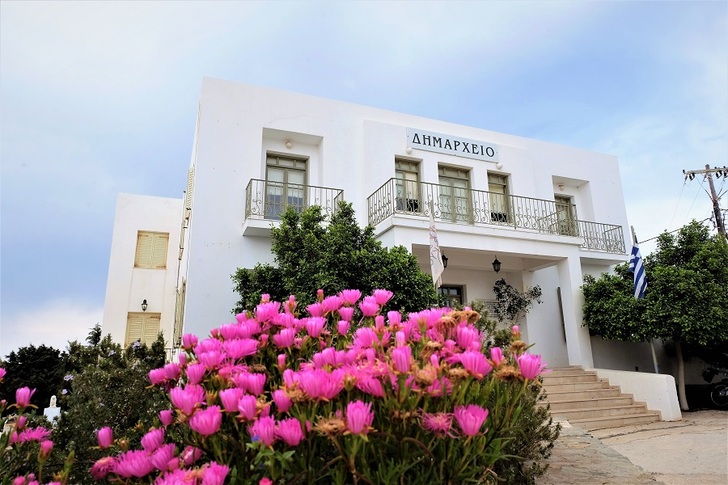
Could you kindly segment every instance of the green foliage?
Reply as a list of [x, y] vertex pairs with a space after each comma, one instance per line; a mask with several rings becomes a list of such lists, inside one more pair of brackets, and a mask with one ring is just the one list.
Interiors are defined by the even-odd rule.
[[493, 289], [496, 296], [496, 302], [494, 310], [494, 315], [500, 323], [506, 321], [515, 323], [528, 312], [535, 302], [540, 304], [542, 293], [540, 286], [530, 287], [523, 292], [518, 290], [501, 278], [495, 282]]
[[57, 447], [74, 452], [78, 463], [71, 472], [72, 483], [94, 483], [88, 472], [91, 463], [101, 456], [100, 450], [95, 449], [96, 441], [95, 431], [109, 425], [118, 435], [127, 437], [132, 444], [137, 444], [165, 403], [164, 394], [160, 389], [149, 387], [148, 372], [165, 364], [164, 339], [161, 334], [152, 346], [136, 343], [125, 349], [111, 341], [110, 334], [100, 340], [92, 339], [86, 340], [93, 344], [85, 347], [77, 342], [69, 344], [69, 380], [65, 381], [65, 387], [59, 403], [63, 411], [61, 419], [53, 435]]
[[57, 349], [43, 345], [38, 346], [30, 345], [11, 352], [0, 366], [6, 369], [7, 374], [5, 379], [0, 384], [0, 399], [4, 399], [9, 403], [15, 402], [15, 390], [24, 386], [36, 390], [31, 399], [31, 403], [41, 410], [49, 405], [51, 396], [56, 395], [62, 387], [64, 372], [64, 362], [66, 355]]
[[676, 235], [665, 233], [659, 236], [657, 251], [645, 258], [645, 269], [648, 281], [645, 298], [638, 300], [633, 297], [633, 280], [626, 264], [618, 265], [613, 275], [604, 274], [599, 279], [585, 276], [584, 293], [584, 324], [589, 326], [590, 333], [610, 339], [637, 341], [658, 338], [702, 346], [728, 344], [728, 244], [718, 235], [711, 236], [706, 226], [694, 221], [681, 229]]
[[389, 304], [389, 308], [411, 310], [427, 307], [437, 302], [437, 295], [429, 275], [421, 272], [416, 258], [403, 247], [385, 248], [374, 238], [372, 226], [362, 229], [358, 226], [352, 205], [342, 202], [327, 224], [320, 207], [314, 206], [299, 214], [292, 207], [283, 215], [280, 227], [271, 229], [272, 249], [276, 265], [258, 264], [252, 269], [238, 269], [232, 277], [235, 290], [241, 297], [234, 309], [234, 313], [252, 309], [260, 302], [261, 294], [268, 293], [272, 300], [284, 301], [292, 294], [311, 299], [300, 301], [304, 305], [312, 303], [318, 289], [322, 289], [325, 294], [333, 294], [347, 288], [356, 288], [367, 294], [377, 288], [387, 288], [396, 295]]

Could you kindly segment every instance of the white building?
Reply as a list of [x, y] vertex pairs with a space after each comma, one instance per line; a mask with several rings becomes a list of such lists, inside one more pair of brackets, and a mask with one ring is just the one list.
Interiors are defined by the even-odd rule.
[[[331, 212], [339, 200], [351, 201], [361, 225], [373, 224], [377, 236], [386, 246], [403, 245], [415, 253], [424, 271], [429, 272], [429, 211], [433, 208], [441, 249], [449, 257], [441, 291], [463, 302], [494, 299], [493, 284], [500, 277], [519, 289], [539, 284], [543, 291], [543, 303], [534, 307], [523, 322], [523, 334], [552, 367], [571, 364], [630, 370], [651, 365], [650, 352], [591, 338], [582, 323], [582, 279], [585, 274], [597, 275], [626, 260], [629, 232], [618, 164], [615, 156], [460, 125], [326, 99], [206, 78], [203, 83], [185, 201], [171, 201], [155, 215], [142, 201], [134, 208], [134, 198], [121, 197], [114, 234], [104, 328], [121, 342], [136, 332], [128, 327], [138, 315], [157, 313], [168, 343], [175, 344], [183, 331], [204, 335], [212, 328], [232, 320], [231, 310], [237, 301], [230, 276], [239, 267], [252, 268], [257, 262], [271, 262], [270, 229], [287, 205], [300, 209], [316, 204]], [[139, 230], [169, 234], [165, 271], [130, 267]], [[138, 214], [157, 219], [145, 229]], [[491, 265], [496, 257], [503, 264], [498, 274]], [[150, 308], [140, 313], [140, 304], [145, 298]], [[169, 280], [173, 270], [177, 285]]]
[[102, 329], [103, 334], [111, 334], [113, 340], [126, 346], [138, 340], [149, 343], [154, 341], [160, 331], [164, 334], [167, 348], [173, 347], [177, 277], [179, 270], [179, 252], [177, 248], [179, 242], [183, 203], [178, 199], [123, 194], [119, 194], [118, 198], [113, 232]]

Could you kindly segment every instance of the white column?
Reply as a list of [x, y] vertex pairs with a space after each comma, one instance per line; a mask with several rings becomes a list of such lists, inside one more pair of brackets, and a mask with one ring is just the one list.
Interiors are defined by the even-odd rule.
[[582, 313], [583, 298], [581, 287], [583, 283], [580, 261], [578, 254], [568, 257], [557, 264], [563, 311], [569, 365], [579, 365], [586, 368], [593, 367], [593, 359], [589, 333], [587, 327], [582, 326], [583, 312]]

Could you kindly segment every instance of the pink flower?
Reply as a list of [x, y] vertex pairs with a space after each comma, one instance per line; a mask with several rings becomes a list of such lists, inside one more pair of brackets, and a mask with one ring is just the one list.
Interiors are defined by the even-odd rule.
[[499, 366], [503, 360], [503, 356], [502, 349], [499, 347], [494, 347], [490, 349], [490, 353], [491, 359], [493, 363], [495, 366]]
[[107, 456], [97, 460], [91, 468], [90, 473], [95, 480], [100, 480], [106, 476], [113, 469], [116, 464], [116, 457]]
[[341, 335], [346, 335], [348, 332], [350, 328], [350, 321], [346, 320], [339, 320], [337, 323], [337, 330], [340, 336]]
[[148, 376], [151, 384], [156, 385], [163, 383], [165, 380], [165, 372], [163, 368], [159, 368], [157, 369], [153, 369], [149, 372]]
[[53, 448], [53, 442], [49, 440], [45, 440], [40, 443], [40, 454], [43, 459], [47, 459], [51, 452]]
[[273, 335], [273, 341], [277, 347], [282, 348], [288, 348], [293, 346], [295, 338], [296, 332], [295, 328], [285, 328], [277, 334]]
[[315, 338], [319, 337], [323, 329], [326, 322], [326, 319], [322, 317], [311, 317], [306, 320], [305, 325], [306, 330], [311, 337]]
[[180, 455], [181, 460], [183, 461], [184, 465], [188, 466], [193, 464], [202, 457], [203, 451], [197, 447], [191, 446], [187, 446]]
[[277, 357], [278, 366], [280, 370], [281, 370], [285, 369], [286, 365], [286, 355], [284, 354], [279, 354]]
[[131, 450], [119, 455], [117, 462], [113, 468], [113, 472], [125, 478], [130, 478], [132, 477], [141, 478], [149, 474], [154, 468], [147, 453], [142, 450]]
[[354, 307], [342, 307], [338, 309], [338, 312], [342, 320], [351, 321], [355, 310]]
[[345, 304], [351, 306], [355, 305], [361, 296], [361, 291], [354, 289], [346, 289], [341, 291], [339, 295], [341, 296]]
[[18, 434], [16, 433], [13, 434], [14, 440], [11, 436], [11, 445], [13, 442], [24, 443], [22, 442], [34, 441], [41, 442], [50, 436], [51, 432], [52, 431], [40, 426], [35, 428], [27, 428]]
[[27, 387], [23, 387], [16, 390], [16, 407], [21, 408], [27, 407], [30, 403], [30, 399], [34, 393], [35, 393], [36, 389], [32, 389], [32, 390]]
[[292, 404], [292, 400], [287, 396], [285, 390], [280, 389], [273, 392], [273, 400], [278, 410], [278, 412], [283, 413], [287, 412], [290, 408]]
[[477, 379], [481, 379], [492, 370], [492, 368], [483, 354], [478, 351], [468, 350], [459, 355], [459, 359], [465, 369]]
[[265, 445], [271, 447], [275, 440], [275, 420], [271, 417], [261, 417], [248, 428], [249, 433], [254, 439], [256, 438]]
[[113, 432], [111, 428], [107, 426], [98, 430], [97, 434], [98, 446], [103, 449], [110, 447], [113, 443]]
[[182, 337], [182, 345], [184, 349], [188, 351], [193, 349], [198, 343], [198, 338], [196, 335], [192, 334], [184, 334]]
[[258, 485], [273, 485], [273, 483], [269, 478], [265, 477], [260, 480]]
[[376, 315], [379, 311], [380, 307], [372, 297], [365, 297], [363, 301], [359, 303], [359, 307], [364, 317], [372, 317]]
[[6, 369], [0, 367], [0, 383], [1, 383], [3, 379], [6, 374]]
[[402, 321], [402, 315], [397, 311], [392, 310], [392, 311], [387, 312], [387, 318], [391, 327], [394, 328], [399, 327]]
[[173, 411], [171, 410], [164, 410], [160, 411], [159, 416], [160, 420], [164, 426], [168, 426], [173, 423], [174, 419]]
[[351, 434], [367, 434], [371, 427], [372, 421], [373, 423], [374, 414], [371, 410], [372, 403], [365, 403], [359, 400], [348, 403], [347, 407], [346, 416], [347, 429]]
[[203, 467], [202, 470], [204, 474], [201, 481], [200, 485], [223, 485], [226, 477], [229, 471], [229, 467], [217, 463], [213, 461]]
[[393, 296], [393, 292], [383, 289], [375, 289], [373, 292], [373, 296], [376, 302], [380, 306], [384, 306]]
[[224, 342], [223, 347], [230, 358], [237, 360], [255, 354], [257, 350], [259, 342], [257, 340], [248, 338], [249, 339], [235, 339]]
[[452, 414], [448, 413], [433, 413], [435, 414], [425, 413], [422, 417], [422, 427], [427, 430], [440, 434], [449, 434], [452, 424]]
[[519, 367], [524, 378], [529, 379], [535, 379], [543, 370], [546, 366], [546, 364], [542, 363], [542, 359], [541, 355], [523, 354], [517, 360]]
[[16, 425], [15, 427], [16, 431], [22, 431], [25, 426], [27, 421], [27, 417], [25, 415], [21, 415], [16, 421]]
[[156, 450], [164, 444], [164, 437], [165, 435], [163, 427], [158, 429], [154, 429], [150, 431], [143, 436], [141, 440], [141, 444], [145, 451], [150, 453]]
[[163, 368], [165, 378], [169, 380], [175, 380], [179, 378], [181, 374], [181, 370], [178, 364], [173, 362], [166, 364]]
[[480, 431], [481, 427], [487, 418], [488, 414], [488, 410], [476, 405], [472, 404], [465, 406], [456, 406], [454, 412], [455, 419], [463, 433], [467, 436], [476, 436]]
[[207, 369], [205, 365], [201, 363], [194, 363], [187, 366], [186, 373], [188, 381], [188, 384], [199, 384], [203, 379]]
[[174, 453], [176, 448], [173, 443], [169, 443], [157, 448], [154, 452], [150, 454], [150, 461], [155, 468], [160, 471], [168, 471], [170, 468], [170, 462], [174, 457]]
[[400, 373], [407, 373], [410, 371], [412, 358], [412, 351], [411, 347], [407, 346], [402, 346], [396, 347], [392, 350], [392, 360], [395, 370]]
[[354, 335], [353, 347], [369, 348], [380, 342], [375, 330], [370, 327], [362, 327], [357, 330]]
[[460, 347], [464, 349], [472, 349], [473, 344], [480, 344], [481, 336], [480, 332], [475, 328], [471, 326], [459, 326], [456, 328], [457, 342]]
[[288, 446], [296, 446], [303, 440], [304, 436], [300, 421], [295, 418], [290, 418], [278, 422], [278, 426], [275, 433], [277, 437], [281, 438]]
[[210, 406], [202, 410], [198, 410], [189, 420], [189, 426], [195, 431], [204, 436], [209, 436], [217, 432], [221, 426], [222, 418], [222, 414], [219, 406]]
[[219, 397], [225, 411], [231, 413], [238, 412], [238, 404], [244, 393], [243, 389], [237, 388], [230, 388], [219, 391]]
[[238, 410], [243, 418], [250, 421], [254, 420], [257, 414], [257, 400], [255, 396], [247, 394], [241, 397], [238, 403]]
[[271, 321], [278, 313], [280, 306], [280, 302], [265, 302], [258, 305], [255, 312], [256, 318], [259, 322], [264, 322]]
[[341, 296], [330, 296], [325, 298], [322, 302], [323, 309], [326, 314], [336, 311], [340, 308], [344, 301]]
[[315, 317], [321, 317], [324, 313], [324, 308], [322, 304], [322, 303], [317, 302], [307, 306], [307, 310], [310, 316]]
[[517, 338], [520, 338], [520, 329], [518, 325], [513, 325], [511, 331], [512, 329], [512, 335]]
[[263, 393], [266, 380], [266, 374], [252, 373], [244, 372], [236, 375], [233, 379], [234, 384], [251, 394], [258, 395]]
[[225, 359], [225, 355], [221, 351], [217, 350], [209, 350], [211, 351], [202, 352], [198, 354], [198, 362], [202, 364], [209, 370], [213, 370], [219, 368]]
[[194, 411], [205, 399], [205, 390], [201, 385], [187, 384], [184, 388], [176, 387], [170, 389], [169, 394], [170, 399], [173, 405], [183, 413], [188, 416], [192, 415]]

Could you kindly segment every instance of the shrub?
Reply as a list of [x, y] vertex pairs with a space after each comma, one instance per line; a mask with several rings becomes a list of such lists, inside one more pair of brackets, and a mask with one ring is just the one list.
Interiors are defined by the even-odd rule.
[[429, 309], [403, 316], [393, 310], [382, 316], [381, 309], [393, 296], [388, 290], [377, 290], [363, 300], [358, 290], [346, 290], [308, 305], [304, 319], [294, 297], [283, 303], [263, 300], [252, 314], [237, 314], [237, 322], [217, 327], [206, 340], [185, 334], [179, 361], [149, 372], [151, 383], [166, 389], [172, 408], [160, 413], [158, 423], [141, 438], [141, 449], [128, 449], [128, 441], [103, 434], [101, 444], [110, 445], [110, 455], [97, 460], [91, 471], [96, 478], [125, 480], [158, 476], [156, 483], [228, 483], [235, 484], [280, 483], [488, 483], [503, 479], [529, 482], [545, 468], [538, 460], [547, 454], [550, 444], [559, 432], [548, 428], [547, 415], [537, 407], [538, 377], [544, 366], [539, 356], [529, 354], [516, 329], [510, 348], [483, 349], [484, 335], [474, 326], [480, 316], [472, 310]]

